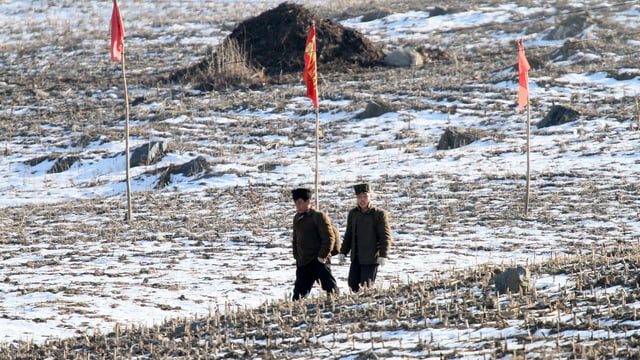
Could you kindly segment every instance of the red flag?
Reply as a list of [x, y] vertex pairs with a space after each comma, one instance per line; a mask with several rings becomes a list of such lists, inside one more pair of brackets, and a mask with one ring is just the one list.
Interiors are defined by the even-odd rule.
[[524, 109], [525, 105], [529, 104], [528, 72], [530, 70], [530, 66], [526, 57], [524, 51], [523, 41], [520, 39], [518, 47], [518, 57], [519, 79], [518, 102], [518, 109], [521, 113]]
[[307, 87], [307, 95], [313, 102], [315, 107], [318, 108], [317, 79], [316, 52], [316, 39], [315, 22], [314, 22], [308, 35], [304, 55], [304, 63], [305, 65], [303, 73], [303, 78]]
[[111, 47], [110, 45], [111, 60], [117, 62], [121, 62], [124, 49], [124, 36], [125, 36], [123, 23], [118, 5], [116, 0], [113, 0], [113, 8], [111, 20]]

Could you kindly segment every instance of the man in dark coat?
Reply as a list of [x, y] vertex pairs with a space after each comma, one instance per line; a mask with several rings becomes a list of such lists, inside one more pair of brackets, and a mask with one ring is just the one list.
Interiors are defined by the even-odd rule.
[[297, 300], [307, 295], [315, 282], [319, 281], [323, 290], [330, 294], [338, 291], [336, 280], [332, 275], [327, 263], [330, 257], [330, 252], [336, 239], [331, 228], [329, 216], [312, 208], [311, 203], [311, 190], [303, 188], [291, 190], [296, 209], [296, 213], [293, 220], [293, 238], [292, 242], [293, 254], [296, 261], [296, 278], [293, 293], [293, 300]]
[[357, 202], [357, 206], [348, 212], [346, 229], [339, 256], [340, 263], [345, 263], [346, 255], [350, 254], [351, 263], [348, 278], [348, 284], [352, 291], [357, 292], [362, 286], [371, 286], [375, 281], [378, 269], [385, 264], [392, 240], [387, 211], [371, 204], [372, 196], [369, 184], [354, 185]]

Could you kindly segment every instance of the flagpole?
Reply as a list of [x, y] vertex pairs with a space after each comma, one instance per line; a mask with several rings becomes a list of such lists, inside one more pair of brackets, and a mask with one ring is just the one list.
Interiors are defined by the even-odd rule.
[[318, 189], [319, 191], [319, 109], [320, 108], [316, 107], [316, 118], [315, 141], [315, 195], [316, 193], [315, 200], [315, 209], [319, 209], [318, 205], [319, 201], [319, 194]]
[[132, 222], [132, 202], [131, 189], [130, 176], [129, 139], [130, 133], [129, 124], [130, 114], [127, 83], [126, 81], [125, 58], [124, 46], [123, 44], [122, 59], [122, 68], [124, 88], [125, 100], [126, 119], [125, 124], [125, 147], [126, 169], [126, 177], [127, 199], [127, 215], [125, 219], [130, 223]]
[[528, 84], [528, 71], [531, 69], [524, 53], [524, 46], [523, 41], [521, 38], [518, 42], [518, 70], [519, 74], [518, 105], [518, 109], [521, 113], [526, 105], [527, 113], [526, 140], [526, 153], [527, 157], [526, 162], [527, 162], [526, 173], [526, 190], [525, 197], [524, 216], [528, 215], [529, 196], [530, 190], [530, 116], [530, 106], [531, 108]]
[[307, 95], [314, 103], [316, 119], [315, 124], [315, 181], [315, 208], [319, 209], [319, 154], [319, 107], [318, 100], [317, 77], [316, 48], [316, 40], [315, 21], [312, 21], [311, 28], [307, 37], [304, 54], [304, 62], [303, 79], [307, 87]]
[[124, 46], [124, 27], [117, 0], [113, 0], [113, 9], [110, 23], [111, 31], [110, 54], [111, 61], [121, 62], [124, 87], [125, 101], [125, 110], [126, 114], [125, 125], [125, 143], [126, 173], [127, 197], [127, 213], [125, 217], [125, 221], [132, 222], [132, 209], [131, 190], [129, 168], [130, 170], [129, 147], [129, 121], [130, 117], [128, 91], [126, 79], [125, 53]]
[[526, 182], [525, 206], [524, 212], [525, 216], [529, 215], [528, 214], [529, 197], [530, 189], [530, 108], [529, 97], [527, 97], [527, 127], [526, 131], [527, 137], [527, 159]]

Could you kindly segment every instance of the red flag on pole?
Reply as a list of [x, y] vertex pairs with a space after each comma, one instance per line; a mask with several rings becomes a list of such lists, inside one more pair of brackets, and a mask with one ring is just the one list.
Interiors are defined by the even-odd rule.
[[124, 51], [124, 36], [125, 36], [123, 23], [118, 5], [117, 4], [117, 0], [113, 0], [113, 8], [111, 20], [111, 47], [110, 45], [111, 60], [119, 63], [122, 59], [122, 55]]
[[524, 48], [522, 39], [520, 39], [518, 45], [518, 57], [519, 79], [518, 102], [518, 109], [521, 113], [524, 109], [525, 105], [529, 104], [528, 72], [530, 70], [530, 66], [524, 52]]
[[303, 73], [303, 78], [307, 87], [307, 95], [313, 102], [315, 107], [318, 108], [317, 79], [316, 50], [316, 39], [315, 22], [314, 22], [308, 35], [304, 55], [304, 63], [305, 65]]

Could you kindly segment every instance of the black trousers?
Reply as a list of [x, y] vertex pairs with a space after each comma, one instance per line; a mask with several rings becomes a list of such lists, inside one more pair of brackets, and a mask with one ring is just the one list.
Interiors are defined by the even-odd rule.
[[358, 292], [361, 287], [365, 287], [373, 285], [377, 276], [377, 272], [379, 265], [375, 264], [371, 265], [362, 265], [359, 263], [359, 259], [356, 255], [350, 265], [348, 280], [348, 285], [350, 289], [354, 292]]
[[307, 295], [311, 290], [315, 282], [319, 281], [323, 290], [327, 291], [327, 293], [337, 293], [338, 289], [336, 281], [331, 272], [329, 265], [320, 263], [321, 262], [315, 260], [303, 266], [298, 266], [296, 270], [296, 278], [293, 293], [293, 300], [297, 300]]

